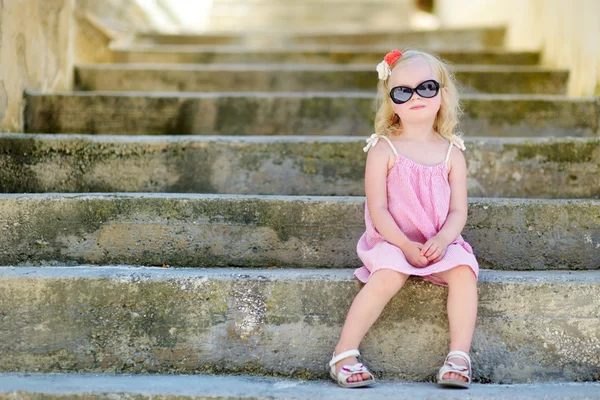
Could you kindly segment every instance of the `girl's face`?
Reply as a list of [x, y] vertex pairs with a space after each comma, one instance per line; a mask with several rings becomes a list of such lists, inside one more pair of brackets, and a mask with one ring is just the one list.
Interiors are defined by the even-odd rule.
[[[403, 124], [420, 123], [429, 122], [433, 123], [440, 108], [442, 87], [434, 97], [430, 98], [423, 97], [414, 90], [411, 98], [403, 104], [392, 103], [393, 110], [399, 117]], [[434, 80], [439, 82], [439, 78], [435, 75], [430, 65], [423, 58], [418, 58], [408, 63], [394, 68], [388, 82], [389, 89], [400, 86], [414, 89], [422, 83], [429, 80]]]

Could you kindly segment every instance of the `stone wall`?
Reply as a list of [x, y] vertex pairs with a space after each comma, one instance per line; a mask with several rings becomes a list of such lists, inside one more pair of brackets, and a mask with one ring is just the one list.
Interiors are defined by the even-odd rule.
[[440, 18], [442, 27], [460, 27], [471, 26], [504, 25], [508, 27], [506, 45], [510, 50], [542, 50], [542, 64], [549, 67], [567, 68], [571, 71], [568, 94], [574, 96], [600, 96], [600, 25], [597, 20], [600, 15], [600, 2], [596, 0], [576, 0], [570, 1], [554, 0], [436, 0], [435, 14]]
[[167, 21], [161, 23], [157, 13], [152, 13], [144, 9], [135, 1], [107, 0], [99, 1], [89, 0], [0, 0], [0, 132], [15, 132], [23, 130], [23, 110], [25, 106], [22, 95], [25, 89], [53, 92], [71, 90], [73, 83], [73, 65], [80, 64], [111, 61], [112, 56], [108, 48], [109, 41], [113, 36], [135, 31], [166, 29]]
[[22, 129], [23, 121], [23, 92], [25, 88], [47, 91], [69, 90], [72, 85], [72, 72], [73, 60], [70, 37], [73, 27], [73, 18], [74, 0], [0, 0], [0, 131], [18, 131]]

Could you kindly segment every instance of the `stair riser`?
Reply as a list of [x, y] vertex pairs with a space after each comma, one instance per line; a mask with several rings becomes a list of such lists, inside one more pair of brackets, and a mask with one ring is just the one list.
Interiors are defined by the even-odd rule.
[[[351, 51], [334, 51], [308, 50], [289, 52], [262, 52], [256, 51], [250, 52], [246, 50], [226, 52], [222, 50], [217, 52], [213, 51], [209, 48], [190, 47], [188, 48], [171, 46], [157, 46], [151, 49], [145, 45], [145, 49], [135, 47], [119, 49], [114, 51], [115, 62], [122, 63], [140, 63], [217, 64], [271, 63], [284, 64], [379, 64], [387, 50], [382, 48], [378, 51], [367, 52], [363, 50]], [[534, 52], [523, 53], [461, 52], [439, 52], [440, 57], [454, 64], [515, 65], [534, 65], [539, 63], [539, 54]]]
[[221, 34], [215, 33], [217, 34], [197, 35], [190, 36], [182, 35], [153, 35], [155, 34], [140, 35], [136, 36], [134, 40], [136, 44], [177, 44], [189, 42], [199, 45], [240, 45], [244, 43], [244, 37], [241, 35]]
[[[333, 350], [350, 303], [361, 286], [345, 271], [313, 275], [263, 270], [245, 276], [239, 271], [209, 271], [101, 269], [95, 271], [18, 268], [12, 271], [0, 271], [0, 329], [3, 333], [0, 355], [0, 371], [155, 373], [193, 373], [200, 372], [274, 374], [312, 379], [327, 377], [326, 364]], [[490, 273], [479, 282], [479, 312], [472, 351], [474, 379], [495, 383], [556, 380], [591, 380], [598, 376], [600, 325], [596, 304], [588, 300], [600, 297], [600, 285], [597, 274], [586, 280], [555, 279], [542, 276], [505, 278]], [[390, 303], [361, 346], [367, 364], [379, 377], [419, 381], [430, 380], [440, 366], [448, 349], [448, 332], [445, 305], [447, 290], [421, 280], [411, 280]]]
[[[362, 150], [365, 140], [346, 138], [275, 138], [271, 137], [241, 138], [179, 137], [175, 138], [131, 137], [126, 141], [90, 136], [57, 136], [0, 134], [0, 193], [33, 192], [146, 192], [305, 195], [364, 195], [364, 170], [366, 154]], [[470, 197], [568, 198], [600, 198], [600, 139], [539, 140], [526, 142], [521, 140], [489, 140], [467, 139], [468, 185]]]
[[[26, 95], [25, 123], [27, 132], [50, 133], [133, 134], [272, 135], [368, 135], [373, 131], [374, 97], [367, 95], [290, 95], [254, 94], [246, 96], [204, 95], [172, 96], [158, 95], [152, 96], [81, 93], [73, 95], [58, 95], [31, 93]], [[469, 136], [524, 137], [549, 136], [595, 136], [599, 134], [600, 103], [593, 99], [491, 97], [487, 96], [466, 96], [464, 103], [465, 113], [461, 130]]]
[[[260, 71], [246, 70], [233, 71], [229, 70], [179, 70], [157, 69], [102, 69], [102, 67], [81, 67], [76, 70], [77, 87], [81, 90], [114, 91], [207, 92], [231, 91], [236, 92], [267, 91], [271, 92], [350, 91], [363, 90], [374, 91], [376, 86], [376, 69], [365, 71], [308, 71], [264, 70]], [[462, 85], [464, 93], [539, 94], [565, 94], [568, 75], [567, 71], [499, 72], [457, 71], [457, 78]]]
[[[356, 267], [362, 265], [356, 254], [356, 245], [364, 230], [364, 205], [362, 197], [322, 198], [303, 197], [146, 194], [108, 195], [5, 195], [0, 197], [0, 214], [3, 239], [0, 243], [0, 266], [48, 260], [100, 264], [122, 263], [143, 265], [206, 266]], [[574, 201], [472, 199], [470, 203], [468, 221], [464, 231], [465, 238], [471, 243], [482, 266], [507, 270], [600, 269], [600, 200]]]
[[496, 29], [480, 29], [450, 30], [415, 32], [384, 33], [378, 32], [362, 32], [354, 34], [343, 33], [339, 34], [332, 33], [318, 34], [295, 34], [290, 32], [286, 35], [267, 33], [261, 40], [260, 33], [255, 34], [251, 37], [245, 37], [241, 35], [223, 35], [219, 38], [219, 42], [215, 42], [213, 37], [207, 37], [199, 35], [141, 35], [136, 38], [136, 42], [145, 43], [168, 44], [222, 44], [229, 43], [236, 44], [266, 41], [283, 45], [373, 45], [390, 46], [390, 49], [396, 48], [416, 47], [463, 50], [477, 50], [491, 48], [502, 47], [504, 43], [505, 29], [500, 28]]

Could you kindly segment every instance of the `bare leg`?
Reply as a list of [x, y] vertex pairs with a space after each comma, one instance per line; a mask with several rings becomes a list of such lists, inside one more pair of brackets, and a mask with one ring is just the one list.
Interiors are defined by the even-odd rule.
[[[391, 299], [401, 288], [409, 276], [392, 270], [379, 270], [374, 273], [355, 298], [350, 308], [340, 336], [339, 342], [335, 348], [335, 354], [340, 354], [345, 351], [358, 348], [362, 340], [370, 328], [380, 315], [386, 305]], [[340, 370], [343, 365], [355, 365], [357, 361], [355, 357], [349, 357], [339, 361], [336, 365], [336, 374]], [[361, 375], [357, 374], [348, 378], [348, 382], [355, 382], [369, 379], [369, 375], [365, 373]]]
[[[477, 295], [477, 280], [474, 273], [469, 266], [461, 265], [447, 271], [435, 274], [434, 276], [441, 278], [448, 284], [449, 288], [447, 303], [447, 308], [451, 342], [450, 347], [450, 351], [460, 350], [468, 354], [470, 350], [471, 344], [476, 322], [478, 298]], [[468, 380], [455, 373], [447, 373], [443, 379], [461, 380], [466, 382]], [[451, 358], [452, 362], [458, 365], [466, 366], [466, 362], [460, 358]]]

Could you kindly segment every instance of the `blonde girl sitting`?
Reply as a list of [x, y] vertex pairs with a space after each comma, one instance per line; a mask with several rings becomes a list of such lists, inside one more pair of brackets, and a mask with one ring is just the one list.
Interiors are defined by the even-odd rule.
[[366, 204], [365, 209], [366, 231], [358, 241], [357, 252], [364, 265], [353, 273], [359, 280], [366, 283], [353, 301], [329, 366], [332, 378], [342, 387], [357, 387], [372, 385], [376, 378], [357, 360], [359, 344], [391, 298], [398, 292], [411, 275], [421, 277], [439, 285], [448, 286], [447, 310], [450, 334], [450, 351], [437, 376], [440, 385], [468, 388], [471, 381], [471, 363], [469, 353], [477, 315], [477, 279], [479, 267], [471, 246], [460, 237], [467, 218], [467, 172], [463, 141], [454, 134], [459, 108], [456, 87], [446, 65], [433, 55], [424, 52], [395, 50], [387, 54], [377, 68], [380, 80], [378, 86], [378, 109], [375, 121], [375, 134], [368, 139], [364, 151], [368, 151], [365, 175]]

